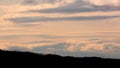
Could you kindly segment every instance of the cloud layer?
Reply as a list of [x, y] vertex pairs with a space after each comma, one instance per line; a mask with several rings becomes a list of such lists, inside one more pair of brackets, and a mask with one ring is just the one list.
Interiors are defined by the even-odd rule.
[[[50, 37], [45, 37], [46, 39], [45, 41], [45, 38], [43, 42], [43, 38], [41, 41], [39, 40], [29, 42], [25, 42], [21, 44], [13, 43], [11, 43], [7, 44], [9, 43], [7, 43], [3, 45], [8, 45], [7, 49], [10, 50], [28, 51], [40, 53], [49, 53], [56, 54], [54, 53], [66, 56], [68, 55], [73, 56], [80, 56], [78, 57], [85, 56], [97, 56], [113, 58], [118, 58], [120, 57], [119, 53], [120, 49], [119, 51], [120, 46], [120, 42], [116, 41], [120, 39], [118, 38], [119, 39], [114, 39], [114, 38], [110, 40], [108, 36], [107, 38], [101, 37], [95, 37], [94, 39], [90, 39], [93, 37], [76, 38], [72, 39], [74, 38], [70, 38], [67, 40], [63, 40], [60, 42], [59, 43], [60, 39], [60, 38], [63, 39], [65, 38], [61, 37], [51, 37], [49, 36]], [[51, 40], [47, 40], [47, 38], [52, 38]], [[53, 40], [57, 38], [58, 38], [57, 40], [59, 41], [57, 41]], [[9, 44], [13, 44], [11, 45], [13, 46], [9, 46]], [[43, 36], [39, 37], [40, 38]]]
[[120, 0], [0, 0], [0, 49], [12, 50], [27, 51], [35, 52], [40, 53], [54, 53], [62, 55], [79, 56], [102, 56], [115, 58], [119, 58], [120, 56], [120, 27]]

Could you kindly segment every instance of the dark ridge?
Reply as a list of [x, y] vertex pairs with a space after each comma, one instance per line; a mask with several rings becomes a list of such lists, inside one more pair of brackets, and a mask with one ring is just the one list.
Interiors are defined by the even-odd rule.
[[68, 67], [72, 66], [81, 68], [96, 68], [100, 67], [101, 68], [115, 66], [112, 68], [119, 68], [120, 66], [120, 59], [105, 59], [98, 57], [82, 57], [84, 58], [76, 57], [72, 57], [68, 56], [64, 57], [58, 55], [48, 54], [47, 55], [41, 54], [37, 54], [28, 52], [24, 52], [10, 51], [6, 51], [0, 50], [0, 65], [8, 66], [13, 67], [19, 67], [23, 66], [21, 67], [27, 66], [31, 67], [31, 66], [39, 68], [45, 66], [43, 67], [47, 67], [48, 66], [49, 68], [52, 67], [63, 67], [68, 66]]

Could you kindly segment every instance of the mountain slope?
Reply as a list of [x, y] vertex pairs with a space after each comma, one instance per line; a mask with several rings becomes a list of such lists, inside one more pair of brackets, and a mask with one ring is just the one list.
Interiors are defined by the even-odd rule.
[[57, 64], [58, 67], [64, 67], [64, 65], [67, 66], [82, 67], [82, 68], [87, 67], [92, 68], [96, 67], [94, 68], [98, 67], [96, 68], [101, 67], [108, 67], [115, 66], [113, 67], [119, 66], [120, 68], [120, 60], [118, 59], [104, 59], [96, 57], [88, 57], [84, 58], [66, 57], [62, 57], [62, 56], [47, 54], [49, 55], [37, 54], [36, 54], [28, 52], [24, 52], [8, 51], [4, 51], [0, 50], [0, 62], [1, 66], [3, 64], [11, 66], [19, 65], [20, 66], [32, 66], [36, 67], [35, 66], [39, 67], [44, 66], [44, 67], [46, 66], [53, 67], [54, 65], [54, 68]]

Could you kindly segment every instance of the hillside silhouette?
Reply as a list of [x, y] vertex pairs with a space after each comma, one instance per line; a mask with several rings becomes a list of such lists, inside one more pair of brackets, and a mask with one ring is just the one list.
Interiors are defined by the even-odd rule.
[[79, 68], [86, 68], [84, 67], [89, 68], [87, 67], [92, 68], [96, 68], [101, 67], [99, 68], [108, 67], [115, 66], [112, 68], [119, 68], [120, 66], [120, 60], [118, 59], [105, 59], [97, 57], [86, 57], [82, 58], [78, 57], [68, 57], [70, 56], [63, 57], [58, 55], [46, 54], [48, 55], [41, 54], [37, 54], [28, 52], [24, 52], [10, 51], [6, 51], [0, 50], [0, 65], [3, 65], [4, 63], [4, 66], [13, 66], [17, 65], [17, 67], [22, 66], [32, 66], [36, 67], [35, 66], [39, 68], [40, 67], [44, 66], [44, 67], [48, 66], [49, 67], [54, 67], [58, 68], [56, 67], [72, 66]]

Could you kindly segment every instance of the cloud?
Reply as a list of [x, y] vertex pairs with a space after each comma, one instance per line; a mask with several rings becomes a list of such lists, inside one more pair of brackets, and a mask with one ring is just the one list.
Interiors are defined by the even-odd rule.
[[106, 7], [111, 9], [116, 8], [120, 8], [120, 0], [82, 0], [84, 1], [91, 5], [92, 6], [97, 7], [101, 7], [106, 8]]
[[0, 15], [1, 17], [4, 13], [4, 12], [1, 8], [0, 10]]
[[[80, 43], [80, 44], [74, 44], [74, 45], [70, 45], [67, 47], [67, 49], [69, 52], [74, 52], [75, 53], [75, 52], [93, 52], [93, 53], [105, 53], [106, 54], [106, 53], [110, 53], [115, 55], [115, 53], [118, 53], [120, 51], [119, 48], [120, 48], [120, 43], [114, 42], [113, 41], [110, 42], [110, 41], [108, 42], [104, 40], [101, 40], [99, 39], [99, 40], [93, 40], [93, 41], [92, 40], [86, 40], [86, 41], [84, 40], [85, 42], [84, 43]], [[99, 43], [99, 42], [102, 42], [102, 43]], [[87, 43], [86, 43], [87, 42]], [[117, 54], [116, 54], [117, 55]]]
[[34, 12], [39, 13], [68, 13], [66, 14], [70, 13], [74, 13], [85, 12], [90, 12], [99, 11], [99, 10], [91, 8], [84, 8], [76, 6], [68, 6], [64, 7], [54, 8], [49, 9], [37, 10], [30, 10], [26, 12], [32, 12], [36, 13]]
[[103, 51], [104, 49], [104, 45], [100, 44], [96, 44], [92, 43], [94, 44], [90, 44], [83, 46], [82, 46], [80, 50], [83, 51]]
[[69, 46], [69, 43], [64, 43], [66, 42], [58, 43], [60, 42], [56, 43], [55, 43], [50, 46], [48, 45], [49, 46], [45, 46], [39, 47], [39, 46], [32, 49], [33, 52], [42, 53], [49, 53], [54, 54], [60, 52], [64, 52], [65, 49], [68, 44]]
[[31, 10], [38, 10], [42, 9], [55, 8], [68, 5], [72, 3], [74, 3], [75, 0], [18, 0], [20, 1], [16, 0], [0, 0], [0, 9], [2, 9], [7, 13], [12, 12], [17, 13]]
[[36, 13], [34, 12], [39, 13], [77, 13], [84, 12], [82, 13], [87, 12], [94, 12], [99, 11], [103, 12], [112, 11], [119, 11], [120, 10], [119, 6], [120, 8], [119, 3], [120, 1], [118, 0], [75, 0], [74, 2], [69, 4], [70, 5], [66, 4], [66, 6], [62, 6], [60, 7], [47, 9], [39, 10], [30, 10], [26, 12], [33, 12]]
[[[39, 41], [30, 42], [19, 44], [16, 43], [12, 44], [9, 43], [7, 46], [7, 50], [12, 50], [25, 51], [29, 51], [37, 53], [42, 53], [46, 54], [50, 53], [53, 54], [57, 54], [66, 56], [70, 55], [68, 56], [77, 56], [81, 57], [82, 55], [82, 57], [87, 56], [100, 56], [98, 57], [102, 56], [100, 57], [104, 56], [108, 58], [108, 57], [111, 58], [118, 58], [120, 57], [119, 53], [120, 51], [119, 47], [120, 49], [120, 43], [116, 42], [116, 40], [114, 39], [110, 40], [109, 38], [104, 38], [104, 39], [96, 37], [95, 39], [87, 38], [79, 38], [77, 39], [69, 38], [69, 40], [65, 40], [60, 42], [58, 42], [54, 40], [47, 40], [41, 41], [37, 40]], [[3, 49], [5, 47], [5, 43], [4, 45]], [[8, 45], [13, 45], [11, 46]]]
[[16, 0], [0, 0], [0, 5], [4, 5], [4, 6], [18, 4], [31, 6], [29, 5], [33, 6], [31, 5], [35, 6], [34, 5], [47, 4], [56, 4], [60, 5], [69, 4], [75, 2], [75, 0], [18, 0], [20, 1]]
[[46, 17], [22, 17], [18, 18], [6, 19], [7, 20], [12, 21], [17, 23], [21, 23], [30, 22], [28, 23], [32, 22], [36, 22], [47, 21], [82, 21], [91, 20], [95, 20], [108, 19], [115, 18], [119, 18], [120, 16], [77, 16], [75, 17], [60, 17], [58, 18], [54, 17], [56, 18]]
[[[13, 44], [9, 43], [3, 44], [0, 43], [1, 45], [0, 47], [3, 48], [7, 48], [5, 49], [12, 51], [10, 50], [23, 51], [28, 51], [38, 53], [42, 53], [46, 54], [50, 53], [53, 54], [57, 54], [66, 56], [70, 55], [68, 56], [77, 56], [81, 57], [88, 56], [100, 56], [98, 57], [102, 56], [101, 57], [103, 56], [111, 58], [111, 57], [114, 58], [118, 58], [120, 57], [119, 53], [120, 51], [119, 47], [120, 49], [120, 43], [112, 42], [114, 41], [108, 42], [104, 41], [106, 40], [98, 39], [88, 39], [90, 40], [86, 39], [80, 40], [78, 39], [77, 41], [77, 39], [73, 41], [73, 38], [71, 41], [69, 38], [69, 41], [55, 42], [53, 43], [52, 41], [56, 41], [55, 40], [49, 41], [50, 42], [37, 41], [37, 43], [32, 42], [31, 44], [31, 42], [24, 44], [26, 43], [22, 44], [12, 43]], [[103, 43], [98, 43], [98, 42], [102, 42]], [[53, 44], [48, 44], [51, 43], [52, 42], [52, 43]], [[108, 40], [110, 39], [105, 39]]]
[[47, 9], [39, 10], [30, 10], [26, 12], [31, 12], [44, 13], [74, 13], [83, 12], [87, 12], [92, 11], [90, 12], [94, 11], [94, 9], [86, 7], [84, 6], [86, 6], [82, 0], [74, 0], [74, 2], [69, 4], [66, 4], [66, 6], [62, 6], [60, 7]]
[[0, 6], [7, 6], [15, 4], [19, 4], [24, 0], [0, 0]]
[[76, 1], [74, 0], [25, 0], [21, 3], [24, 5], [34, 5], [47, 4], [51, 4], [61, 6], [63, 6], [67, 4], [74, 3]]
[[8, 47], [10, 51], [31, 51], [29, 49], [25, 47], [15, 46], [10, 46], [12, 47]]
[[[40, 52], [47, 53], [56, 53], [61, 55], [82, 56], [104, 56], [111, 57], [115, 56], [116, 57], [120, 57], [119, 53], [120, 51], [119, 30], [119, 21], [120, 15], [119, 1], [117, 0], [66, 0], [18, 0], [0, 0], [0, 23], [0, 48], [3, 49], [9, 50], [30, 51], [40, 53]], [[96, 32], [107, 32], [105, 33], [97, 34]], [[12, 23], [12, 25], [8, 25], [8, 23]], [[3, 23], [6, 25], [1, 25], [1, 23]], [[18, 23], [22, 23], [23, 24], [18, 24]], [[105, 12], [108, 11], [110, 12]], [[37, 22], [39, 23], [34, 23]], [[42, 23], [45, 22], [47, 23]]]

